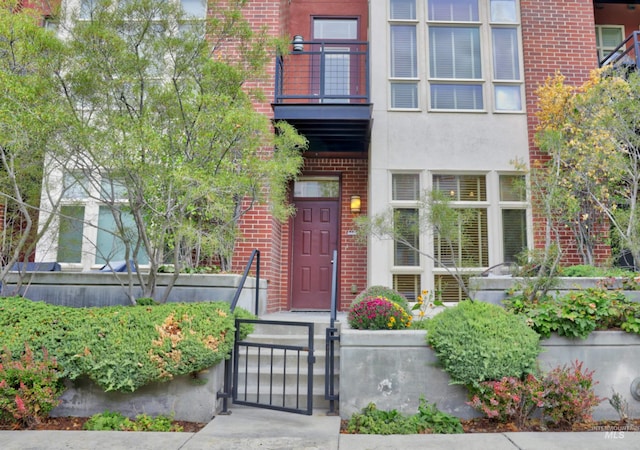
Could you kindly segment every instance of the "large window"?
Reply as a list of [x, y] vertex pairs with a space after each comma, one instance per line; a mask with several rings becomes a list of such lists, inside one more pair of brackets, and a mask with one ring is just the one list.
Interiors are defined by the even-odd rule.
[[392, 204], [394, 212], [394, 224], [395, 232], [399, 239], [394, 239], [393, 270], [393, 287], [411, 300], [415, 300], [420, 291], [420, 278], [421, 268], [419, 251], [420, 247], [420, 234], [418, 201], [420, 196], [420, 182], [418, 174], [410, 173], [392, 174]]
[[518, 258], [527, 247], [526, 191], [524, 177], [519, 175], [500, 175], [499, 179], [500, 189], [500, 202], [502, 225], [503, 262], [517, 262]]
[[[390, 96], [390, 108], [418, 108], [420, 104], [418, 85], [421, 59], [428, 65], [429, 109], [436, 111], [483, 111], [489, 107], [499, 112], [522, 112], [522, 84], [519, 36], [520, 30], [517, 0], [490, 0], [485, 3], [478, 0], [389, 0]], [[425, 45], [421, 45], [419, 37], [424, 35]], [[493, 95], [490, 102], [486, 99], [490, 91]]]
[[[126, 191], [121, 183], [105, 178], [101, 179], [99, 187], [95, 187], [79, 172], [65, 174], [63, 178], [64, 195], [62, 201], [57, 244], [57, 261], [86, 269], [126, 259], [126, 248], [123, 238], [135, 244], [137, 238], [137, 230], [132, 215], [127, 211], [126, 200]], [[138, 264], [148, 264], [148, 256], [143, 252], [137, 256]]]

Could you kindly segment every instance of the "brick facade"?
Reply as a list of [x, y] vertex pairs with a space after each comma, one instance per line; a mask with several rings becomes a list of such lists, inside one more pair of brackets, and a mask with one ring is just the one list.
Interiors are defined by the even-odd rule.
[[[530, 154], [530, 162], [533, 167], [536, 160], [544, 160], [546, 157], [535, 144], [535, 136], [538, 124], [536, 117], [537, 105], [537, 97], [536, 92], [540, 85], [558, 72], [564, 75], [568, 84], [579, 85], [587, 80], [591, 71], [598, 67], [594, 26], [594, 5], [592, 0], [568, 0], [559, 2], [552, 0], [520, 0], [521, 14], [524, 70], [526, 98], [526, 110], [528, 117], [528, 135]], [[563, 264], [568, 265], [582, 263], [570, 232], [568, 229], [562, 236], [565, 253]], [[544, 228], [544, 218], [534, 212], [534, 244], [536, 248], [543, 248], [545, 241]], [[610, 248], [603, 243], [596, 248], [596, 260], [602, 262], [610, 256]]]

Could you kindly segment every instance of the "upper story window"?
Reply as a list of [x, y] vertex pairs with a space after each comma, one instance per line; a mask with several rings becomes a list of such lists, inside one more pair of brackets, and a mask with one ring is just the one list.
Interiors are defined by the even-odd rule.
[[[595, 29], [596, 35], [596, 44], [598, 55], [598, 60], [602, 62], [607, 56], [611, 55], [616, 48], [624, 41], [624, 26], [620, 25], [596, 25]], [[622, 53], [625, 49], [621, 49], [618, 53]]]
[[[429, 106], [430, 110], [483, 111], [489, 105], [494, 111], [509, 112], [522, 112], [522, 85], [518, 10], [517, 0], [490, 0], [484, 3], [477, 0], [389, 0], [390, 96], [390, 108], [405, 108], [416, 109], [420, 107], [419, 88], [420, 64], [428, 64]], [[421, 45], [420, 36], [424, 36], [425, 46]], [[493, 94], [489, 102], [486, 97], [489, 93]], [[426, 54], [422, 56], [423, 47]]]
[[418, 58], [416, 0], [390, 0], [390, 70], [391, 104], [392, 108], [406, 108], [413, 109], [418, 108]]

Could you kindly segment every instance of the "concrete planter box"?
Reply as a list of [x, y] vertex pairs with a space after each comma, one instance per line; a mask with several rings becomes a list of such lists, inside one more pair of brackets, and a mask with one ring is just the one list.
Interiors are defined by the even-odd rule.
[[[380, 409], [394, 409], [411, 415], [416, 412], [420, 396], [437, 405], [440, 410], [464, 419], [476, 417], [480, 414], [467, 405], [467, 392], [464, 387], [449, 384], [450, 378], [438, 365], [436, 356], [425, 342], [426, 331], [407, 330], [403, 331], [374, 331], [343, 329], [341, 333], [340, 378], [340, 416], [346, 419], [372, 401]], [[546, 371], [554, 367], [571, 364], [575, 360], [583, 361], [583, 368], [595, 370], [594, 378], [598, 383], [595, 387], [596, 394], [601, 397], [610, 397], [613, 389], [624, 397], [629, 405], [631, 418], [640, 416], [640, 401], [635, 400], [631, 393], [631, 386], [640, 374], [640, 337], [617, 331], [594, 332], [587, 340], [577, 340], [555, 337], [541, 341], [545, 351], [539, 357], [540, 367]], [[594, 411], [594, 420], [619, 419], [617, 413], [605, 399]]]
[[198, 373], [196, 377], [186, 375], [177, 377], [170, 381], [153, 383], [143, 387], [132, 393], [105, 392], [89, 379], [80, 379], [66, 382], [68, 388], [61, 397], [61, 403], [50, 414], [54, 417], [72, 416], [86, 417], [109, 410], [119, 412], [128, 417], [134, 417], [139, 414], [147, 414], [152, 416], [173, 414], [174, 419], [196, 422], [207, 422], [222, 409], [222, 400], [216, 399], [216, 393], [224, 388], [224, 362]]
[[[593, 378], [599, 382], [595, 387], [595, 392], [599, 397], [608, 398], [612, 396], [612, 390], [620, 394], [629, 404], [629, 416], [635, 418], [640, 416], [640, 388], [635, 386], [640, 383], [640, 336], [620, 331], [594, 331], [585, 339], [571, 339], [554, 335], [541, 341], [545, 351], [539, 356], [541, 370], [547, 371], [554, 367], [572, 363], [577, 360], [583, 362], [583, 368], [595, 371]], [[619, 419], [618, 413], [609, 405], [608, 400], [604, 400], [594, 411], [594, 420]], [[634, 395], [639, 399], [635, 400]]]
[[[523, 281], [522, 278], [507, 276], [490, 276], [488, 277], [474, 277], [470, 279], [470, 283], [471, 297], [476, 300], [483, 301], [495, 304], [501, 305], [503, 300], [507, 298], [506, 291], [510, 289], [517, 283]], [[600, 277], [559, 277], [557, 285], [552, 288], [549, 292], [563, 294], [573, 290], [579, 290], [599, 287], [599, 285], [604, 279]], [[623, 291], [628, 300], [635, 301], [640, 301], [640, 291]], [[622, 289], [622, 279], [616, 279], [614, 283], [609, 287], [612, 289]]]
[[[26, 298], [58, 305], [77, 307], [87, 307], [125, 305], [131, 304], [127, 296], [128, 282], [127, 275], [122, 273], [80, 272], [30, 272], [25, 277], [20, 293]], [[229, 274], [180, 274], [169, 296], [168, 302], [225, 301], [231, 302], [241, 281], [241, 275]], [[254, 313], [256, 282], [255, 278], [247, 278], [239, 299], [238, 305]], [[267, 280], [261, 279], [259, 289], [259, 314], [266, 312]], [[165, 289], [172, 275], [158, 275], [157, 290], [159, 297]], [[16, 284], [18, 273], [10, 273], [6, 281], [8, 287]], [[141, 291], [137, 283], [134, 283], [134, 296], [141, 296]]]
[[466, 404], [467, 398], [466, 388], [458, 385], [449, 385], [450, 377], [439, 368], [436, 355], [425, 343], [426, 331], [412, 330], [355, 330], [342, 328], [340, 339], [340, 416], [346, 419], [372, 402], [380, 409], [387, 410], [394, 409], [407, 414], [413, 414], [417, 412], [420, 396], [432, 403], [436, 403], [439, 409], [462, 418], [468, 418], [480, 416], [477, 412]]

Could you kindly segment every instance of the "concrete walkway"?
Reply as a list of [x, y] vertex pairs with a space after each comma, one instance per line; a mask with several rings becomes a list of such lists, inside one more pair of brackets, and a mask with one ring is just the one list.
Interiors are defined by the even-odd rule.
[[621, 431], [568, 433], [519, 433], [440, 435], [397, 435], [391, 436], [369, 435], [340, 435], [340, 418], [326, 415], [326, 411], [318, 411], [311, 416], [306, 416], [255, 408], [232, 406], [232, 414], [216, 416], [207, 426], [197, 433], [117, 432], [67, 431], [0, 431], [0, 450], [55, 450], [59, 449], [84, 450], [96, 449], [165, 450], [241, 450], [253, 449], [268, 450], [346, 450], [435, 449], [496, 450], [537, 449], [553, 450], [580, 449], [585, 450], [640, 449], [640, 432]]

